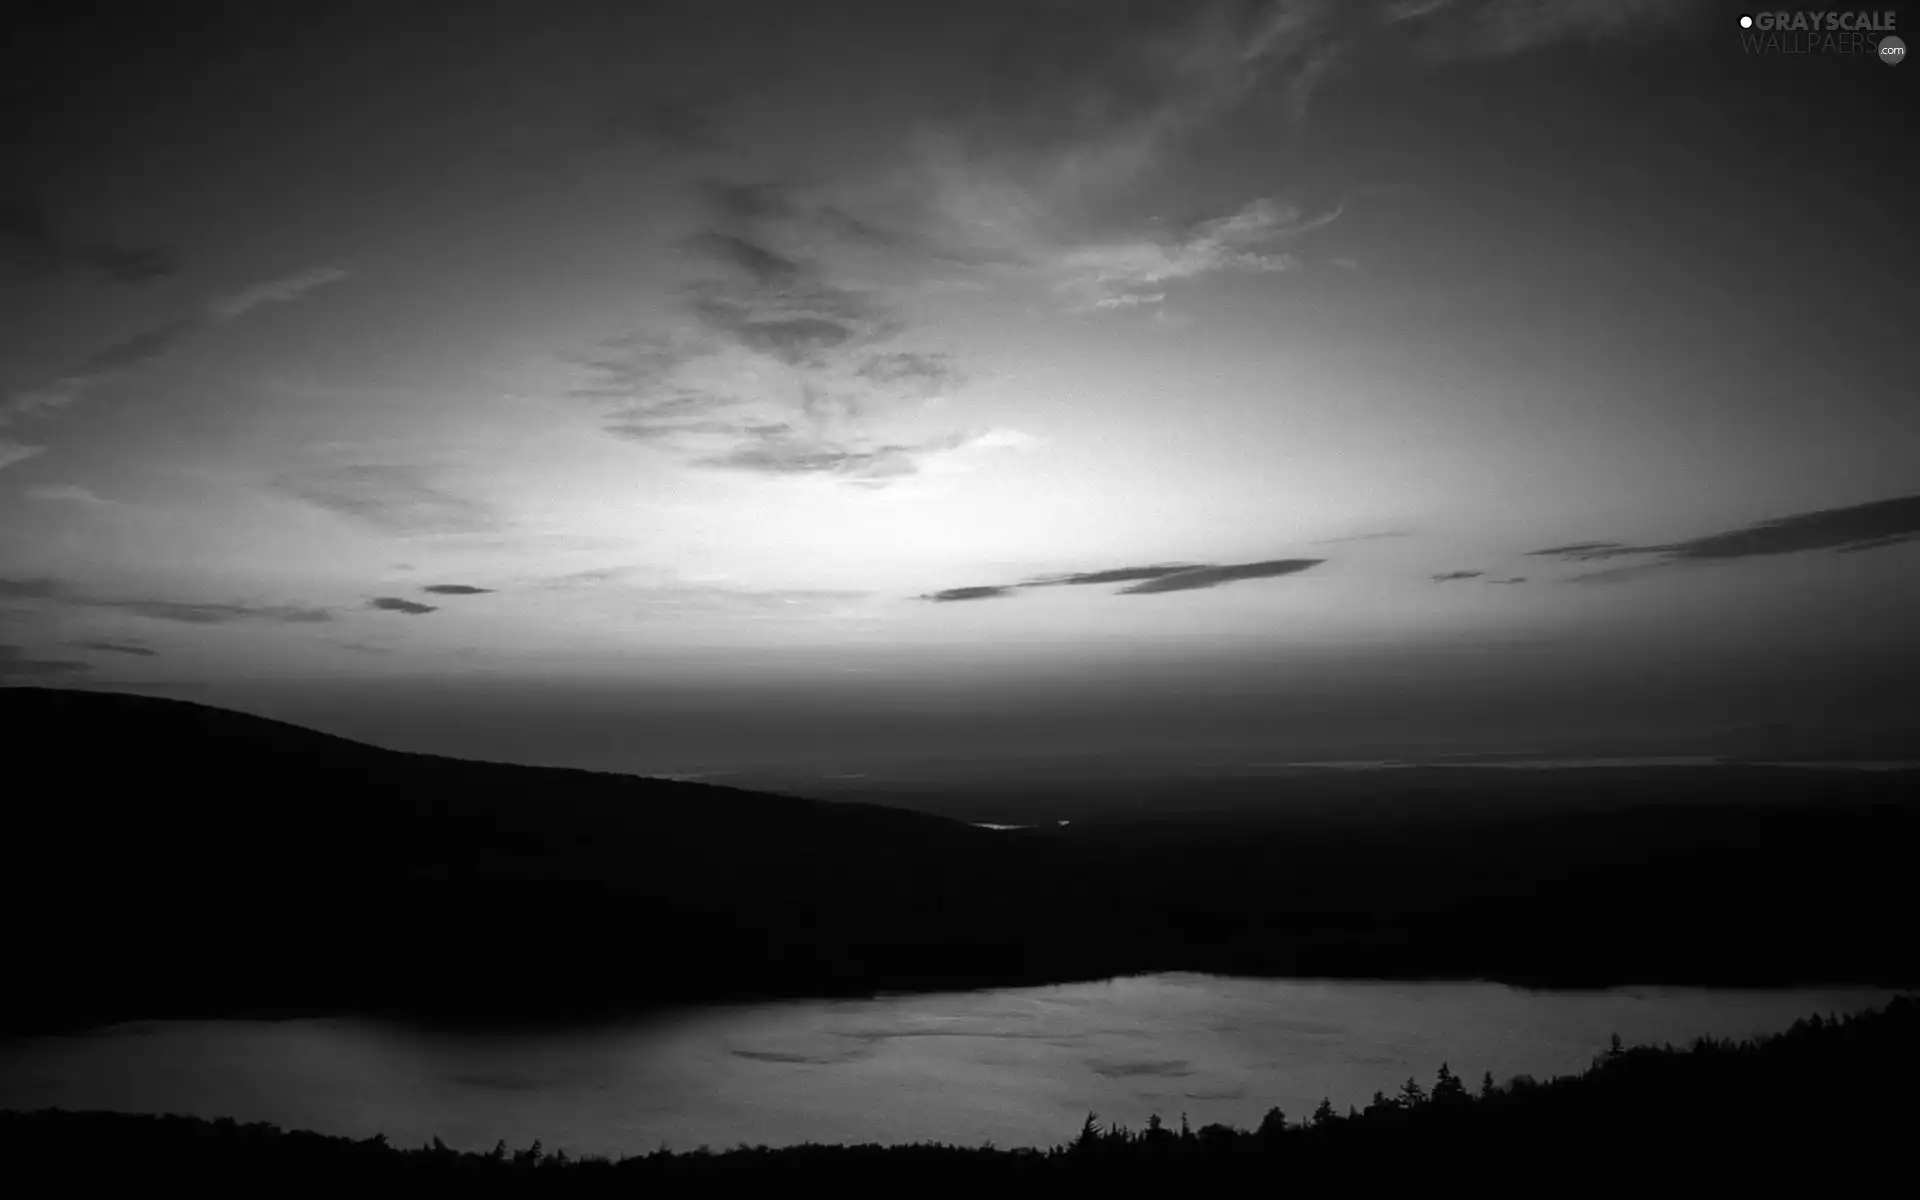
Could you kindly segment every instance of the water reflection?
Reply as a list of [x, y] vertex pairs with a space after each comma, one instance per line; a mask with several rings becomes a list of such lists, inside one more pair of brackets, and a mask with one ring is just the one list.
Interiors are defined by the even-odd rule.
[[1855, 1011], [1884, 1002], [1893, 993], [1860, 988], [1749, 992], [1655, 989], [1533, 994], [1496, 985], [1252, 980], [1163, 975], [1046, 988], [724, 1007], [591, 1028], [508, 1036], [439, 1034], [362, 1021], [143, 1022], [79, 1036], [19, 1041], [0, 1047], [0, 1105], [189, 1112], [417, 1144], [435, 1136], [464, 1149], [543, 1139], [549, 1149], [614, 1154], [709, 1144], [937, 1140], [1046, 1146], [1071, 1136], [1088, 1110], [1136, 1124], [1150, 1112], [1251, 1125], [1270, 1104], [1302, 1117], [1325, 1095], [1344, 1108], [1415, 1075], [1428, 1082], [1443, 1059], [1467, 1079], [1578, 1071], [1616, 1032], [1629, 1042], [1682, 1042], [1703, 1034], [1737, 1037], [1782, 1028], [1801, 1015]]

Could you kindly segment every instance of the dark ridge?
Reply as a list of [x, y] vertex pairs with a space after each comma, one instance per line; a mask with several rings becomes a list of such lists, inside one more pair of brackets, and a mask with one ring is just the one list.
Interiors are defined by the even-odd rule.
[[1680, 777], [1580, 771], [1556, 780], [1495, 771], [1445, 773], [1443, 791], [1411, 790], [1391, 771], [1366, 782], [1275, 780], [1224, 805], [1178, 781], [1110, 783], [1104, 817], [1000, 834], [927, 813], [585, 771], [485, 763], [385, 750], [277, 722], [177, 700], [39, 687], [0, 689], [13, 775], [1, 897], [14, 915], [0, 1021], [20, 1029], [68, 1028], [138, 1016], [363, 1013], [448, 1021], [560, 1021], [683, 1002], [1036, 984], [1162, 970], [1279, 976], [1490, 979], [1531, 985], [1913, 983], [1919, 975], [1907, 917], [1920, 908], [1914, 773], [1859, 774], [1706, 767]]

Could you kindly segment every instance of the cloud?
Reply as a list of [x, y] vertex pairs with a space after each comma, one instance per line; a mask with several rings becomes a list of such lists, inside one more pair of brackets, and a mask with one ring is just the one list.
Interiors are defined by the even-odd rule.
[[1018, 585], [982, 585], [957, 587], [926, 594], [919, 598], [937, 602], [952, 602], [977, 600], [1003, 597], [1012, 595]]
[[1241, 580], [1277, 577], [1301, 572], [1323, 563], [1324, 559], [1285, 559], [1233, 565], [1201, 567], [1148, 580], [1123, 589], [1119, 594], [1152, 594], [1209, 588]]
[[389, 655], [394, 653], [393, 648], [379, 646], [355, 641], [340, 640], [333, 643], [344, 649], [363, 654], [378, 655]]
[[947, 354], [934, 352], [901, 351], [870, 356], [862, 363], [856, 372], [860, 377], [883, 386], [912, 388], [930, 394], [936, 394], [958, 386], [964, 378]]
[[1502, 579], [1493, 579], [1486, 581], [1491, 584], [1504, 585], [1512, 585], [1523, 584], [1529, 581], [1523, 576], [1515, 576]]
[[490, 594], [494, 589], [465, 585], [451, 584], [425, 586], [421, 590], [427, 593], [441, 595], [467, 595]]
[[1298, 269], [1300, 261], [1278, 248], [1285, 241], [1328, 225], [1342, 214], [1339, 207], [1311, 216], [1271, 198], [1261, 198], [1224, 217], [1203, 221], [1174, 236], [1146, 236], [1065, 250], [1059, 257], [1055, 268], [1065, 276], [1055, 287], [1073, 299], [1079, 312], [1158, 303], [1166, 297], [1165, 285], [1223, 272], [1269, 273]]
[[396, 597], [375, 597], [369, 601], [368, 607], [378, 610], [398, 612], [410, 615], [420, 615], [438, 610], [436, 606], [423, 604]]
[[702, 281], [688, 287], [686, 309], [707, 331], [728, 338], [740, 346], [791, 367], [823, 366], [829, 355], [888, 339], [902, 331], [905, 324], [870, 293], [814, 281], [797, 280], [782, 284], [752, 276], [750, 283]]
[[1064, 585], [1084, 585], [1141, 581], [1161, 578], [1200, 568], [1198, 564], [1158, 564], [1146, 566], [1129, 567], [1045, 577], [1023, 583], [1021, 587], [1034, 587]]
[[262, 605], [237, 602], [186, 602], [138, 599], [103, 599], [75, 601], [85, 606], [119, 610], [154, 619], [192, 624], [215, 624], [244, 620], [267, 620], [282, 623], [321, 623], [333, 620], [329, 609], [286, 605]]
[[1147, 594], [1204, 589], [1249, 579], [1277, 577], [1301, 572], [1323, 563], [1324, 559], [1283, 559], [1241, 564], [1154, 564], [1048, 576], [1013, 584], [964, 586], [928, 594], [920, 598], [938, 601], [976, 600], [1011, 595], [1019, 590], [1040, 587], [1131, 583], [1114, 594]]
[[1026, 449], [1044, 446], [1048, 439], [1009, 427], [995, 427], [975, 436], [965, 439], [956, 449]]
[[1417, 51], [1431, 60], [1442, 61], [1508, 57], [1563, 41], [1645, 36], [1651, 31], [1686, 20], [1698, 7], [1697, 0], [1402, 0], [1383, 9], [1383, 24], [1403, 27], [1415, 36]]
[[19, 579], [0, 578], [0, 599], [58, 599], [67, 595], [67, 587], [63, 582], [52, 577], [39, 577]]
[[211, 302], [201, 314], [177, 318], [119, 340], [78, 360], [50, 380], [9, 394], [0, 404], [0, 426], [24, 417], [72, 405], [93, 389], [123, 377], [145, 365], [166, 356], [201, 327], [234, 320], [264, 303], [291, 301], [320, 286], [348, 277], [344, 270], [329, 268], [307, 272], [254, 287]]
[[172, 274], [178, 269], [173, 257], [160, 248], [115, 242], [74, 239], [61, 234], [37, 197], [26, 194], [0, 195], [0, 261], [32, 275], [72, 270], [92, 274], [113, 283], [135, 284]]
[[0, 644], [0, 677], [25, 677], [30, 678], [51, 677], [81, 673], [94, 669], [92, 664], [80, 661], [30, 658], [22, 646]]
[[957, 435], [944, 435], [917, 443], [868, 444], [861, 441], [819, 437], [781, 425], [768, 426], [725, 453], [697, 460], [703, 465], [773, 476], [834, 475], [859, 480], [884, 480], [916, 473], [921, 457], [958, 448], [965, 440]]
[[315, 269], [256, 285], [214, 300], [208, 304], [208, 314], [216, 321], [231, 321], [265, 304], [293, 301], [318, 288], [347, 279], [351, 273], [344, 269], [329, 267]]
[[[1662, 566], [1690, 562], [1716, 562], [1824, 550], [1856, 552], [1888, 547], [1920, 539], [1920, 494], [1837, 508], [1817, 510], [1764, 521], [1746, 527], [1670, 543], [1635, 545], [1613, 541], [1573, 543], [1527, 552], [1536, 556], [1556, 557], [1572, 561], [1595, 561], [1627, 556], [1658, 556], [1659, 561], [1647, 566]], [[1598, 572], [1579, 577], [1583, 579], [1616, 579], [1628, 576], [1613, 572]]]
[[18, 418], [64, 407], [76, 402], [92, 389], [129, 373], [141, 366], [166, 355], [201, 323], [195, 319], [177, 319], [130, 336], [83, 357], [54, 378], [33, 387], [12, 392], [0, 405], [0, 426]]
[[83, 486], [62, 484], [34, 485], [23, 490], [23, 495], [32, 500], [50, 503], [70, 503], [92, 508], [125, 508], [120, 502], [104, 499]]
[[0, 439], [0, 470], [45, 452], [46, 446], [29, 445], [8, 439]]
[[1565, 544], [1526, 552], [1529, 556], [1558, 557], [1579, 560], [1608, 557], [1629, 550], [1622, 543], [1607, 541], [1590, 541]]
[[1482, 577], [1485, 573], [1480, 570], [1456, 570], [1435, 574], [1430, 577], [1433, 582], [1440, 583], [1473, 579]]
[[743, 273], [754, 283], [772, 290], [790, 287], [802, 281], [804, 270], [798, 261], [775, 252], [741, 236], [708, 230], [697, 234], [688, 240], [688, 247], [716, 262], [727, 265]]
[[383, 532], [400, 536], [485, 532], [499, 529], [503, 522], [490, 505], [443, 490], [427, 482], [428, 469], [413, 464], [327, 464], [286, 473], [270, 481], [275, 490]]
[[617, 594], [636, 612], [666, 615], [695, 615], [729, 613], [760, 617], [802, 614], [827, 610], [869, 596], [865, 591], [834, 589], [756, 588], [716, 582], [670, 582], [635, 586], [621, 586]]
[[83, 640], [67, 643], [73, 647], [141, 657], [155, 657], [159, 652], [146, 647], [132, 644], [117, 642]]
[[687, 466], [774, 479], [823, 478], [874, 489], [918, 473], [936, 457], [949, 469], [962, 469], [965, 460], [940, 457], [970, 451], [1034, 446], [1040, 440], [1015, 430], [906, 432], [889, 422], [909, 400], [918, 407], [963, 385], [966, 376], [950, 355], [929, 347], [886, 346], [909, 327], [883, 288], [846, 284], [831, 257], [853, 242], [870, 248], [892, 239], [881, 227], [793, 186], [777, 182], [706, 180], [695, 187], [703, 210], [701, 227], [679, 242], [693, 276], [675, 291], [684, 324], [646, 329], [603, 344], [579, 363], [590, 375], [567, 394], [598, 407], [601, 427], [608, 435], [672, 456]]
[[1401, 538], [1412, 536], [1410, 531], [1392, 530], [1358, 534], [1322, 539], [1315, 543], [1319, 545], [1332, 545], [1377, 540]]
[[284, 623], [319, 623], [333, 620], [330, 610], [320, 607], [259, 604], [239, 601], [225, 602], [196, 602], [136, 597], [93, 597], [52, 576], [18, 579], [0, 578], [0, 599], [45, 601], [70, 607], [117, 611], [159, 620], [193, 624], [213, 624], [244, 620], [266, 620]]
[[600, 341], [597, 351], [583, 357], [575, 365], [589, 371], [589, 382], [566, 390], [568, 395], [579, 399], [634, 401], [649, 400], [681, 367], [715, 353], [714, 342], [678, 331], [668, 334], [643, 332]]

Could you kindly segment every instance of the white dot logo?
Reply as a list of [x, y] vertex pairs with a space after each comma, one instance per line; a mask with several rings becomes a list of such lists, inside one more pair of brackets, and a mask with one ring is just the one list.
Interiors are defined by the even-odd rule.
[[1744, 29], [1748, 29], [1752, 27], [1754, 23], [1753, 18], [1749, 15], [1742, 15], [1739, 20], [1740, 27]]
[[1896, 36], [1889, 36], [1881, 40], [1878, 46], [1878, 55], [1881, 61], [1888, 65], [1896, 65], [1904, 60], [1906, 48], [1902, 39]]

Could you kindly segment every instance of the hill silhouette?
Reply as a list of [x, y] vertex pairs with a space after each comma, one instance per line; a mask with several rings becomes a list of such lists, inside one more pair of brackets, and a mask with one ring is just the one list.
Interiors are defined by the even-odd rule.
[[[1055, 982], [1159, 969], [1320, 976], [1489, 978], [1530, 984], [1915, 982], [1915, 957], [1904, 919], [1920, 907], [1920, 881], [1909, 866], [1920, 828], [1911, 773], [1854, 776], [1760, 768], [1554, 773], [1445, 771], [1445, 803], [1399, 776], [1271, 784], [1265, 801], [1214, 805], [1171, 782], [1147, 817], [1116, 801], [1110, 818], [999, 834], [926, 813], [568, 769], [485, 763], [387, 750], [177, 699], [10, 687], [0, 691], [14, 774], [3, 898], [16, 919], [1, 1018], [21, 1029], [160, 1015], [357, 1011], [450, 1020], [559, 1020], [688, 1001]], [[1478, 774], [1497, 803], [1476, 802]]]
[[265, 719], [178, 700], [33, 688], [0, 689], [0, 712], [24, 786], [10, 807], [9, 911], [28, 913], [12, 1016], [32, 1022], [180, 1012], [365, 1009], [492, 1017], [577, 1015], [610, 1005], [749, 994], [946, 985], [963, 981], [944, 961], [1019, 973], [1019, 961], [993, 951], [991, 931], [1030, 918], [1017, 883], [1033, 854], [970, 825], [904, 810], [817, 801], [585, 771], [485, 763], [385, 750]]

